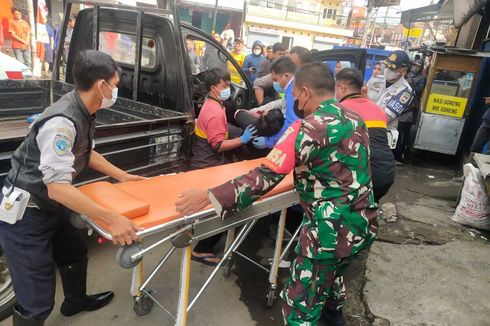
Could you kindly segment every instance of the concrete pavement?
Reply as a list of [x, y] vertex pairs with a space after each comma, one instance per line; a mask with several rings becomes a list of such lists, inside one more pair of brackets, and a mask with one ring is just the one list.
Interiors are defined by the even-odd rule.
[[386, 221], [387, 216], [382, 216], [378, 240], [371, 248], [366, 266], [365, 285], [363, 291], [364, 302], [369, 311], [367, 315], [373, 325], [454, 325], [477, 326], [489, 325], [490, 315], [490, 259], [488, 233], [478, 231], [458, 224], [450, 220], [456, 206], [456, 200], [461, 184], [459, 171], [455, 170], [458, 162], [451, 163], [451, 158], [441, 155], [429, 155], [427, 159], [423, 156], [415, 158], [417, 163], [398, 167], [396, 184], [384, 201], [394, 203], [397, 211], [397, 221], [391, 223]]
[[[488, 234], [455, 223], [449, 219], [455, 208], [455, 202], [460, 186], [458, 164], [446, 156], [430, 155], [421, 155], [414, 158], [415, 163], [397, 167], [397, 181], [383, 201], [395, 208], [396, 219], [385, 214], [380, 217], [380, 227], [377, 240], [370, 251], [361, 253], [348, 269], [345, 276], [348, 301], [343, 311], [350, 325], [360, 326], [369, 325], [459, 325], [478, 326], [489, 325], [490, 315], [490, 260]], [[268, 290], [267, 273], [237, 256], [231, 275], [226, 279], [220, 272], [202, 298], [190, 312], [188, 325], [231, 325], [235, 326], [258, 325], [282, 325], [280, 300], [271, 308], [265, 307], [265, 295]], [[138, 317], [133, 312], [133, 300], [129, 295], [130, 271], [120, 268], [115, 261], [116, 248], [112, 244], [98, 245], [92, 236], [89, 240], [90, 255], [88, 289], [93, 292], [111, 289], [116, 292], [116, 298], [108, 307], [94, 313], [83, 313], [70, 318], [61, 317], [58, 306], [62, 300], [61, 286], [59, 280], [55, 308], [46, 325], [161, 325], [173, 325], [172, 319], [156, 305], [148, 316]], [[177, 253], [149, 287], [158, 291], [155, 295], [171, 312], [175, 313], [178, 291], [180, 257]], [[272, 255], [273, 242], [268, 236], [268, 220], [261, 220], [240, 249], [265, 266]], [[192, 269], [191, 298], [212, 269], [193, 262]], [[155, 265], [164, 253], [166, 247], [161, 247], [145, 257], [145, 272], [150, 273], [150, 266]], [[285, 280], [289, 271], [281, 270], [281, 281]], [[10, 321], [4, 321], [1, 325], [9, 325]], [[156, 240], [147, 239], [146, 244]]]

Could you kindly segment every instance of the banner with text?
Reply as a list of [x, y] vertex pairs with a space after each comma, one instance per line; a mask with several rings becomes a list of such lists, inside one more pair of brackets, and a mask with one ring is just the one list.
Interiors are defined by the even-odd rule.
[[421, 28], [412, 28], [409, 30], [406, 28], [405, 27], [403, 37], [406, 38], [408, 34], [408, 37], [419, 38], [423, 35], [422, 34], [423, 29]]
[[433, 93], [430, 94], [426, 109], [426, 112], [429, 113], [448, 116], [452, 117], [459, 118], [463, 117], [465, 110], [467, 102], [467, 98], [451, 96], [442, 94]]

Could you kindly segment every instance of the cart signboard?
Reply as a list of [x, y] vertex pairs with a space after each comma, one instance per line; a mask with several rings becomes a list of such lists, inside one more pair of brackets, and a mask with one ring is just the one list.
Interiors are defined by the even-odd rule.
[[403, 36], [406, 38], [408, 35], [408, 37], [419, 38], [421, 37], [423, 30], [422, 28], [411, 28], [410, 30], [406, 28], [405, 27]]
[[452, 155], [457, 154], [465, 124], [471, 110], [468, 104], [471, 98], [473, 89], [478, 76], [481, 57], [487, 55], [480, 52], [470, 52], [466, 50], [446, 48], [440, 51], [434, 51], [427, 82], [420, 104], [421, 110], [417, 124], [417, 131], [414, 144], [414, 148]]
[[468, 98], [452, 96], [442, 94], [432, 93], [430, 95], [427, 103], [426, 112], [429, 113], [448, 116], [456, 118], [462, 118], [464, 114]]

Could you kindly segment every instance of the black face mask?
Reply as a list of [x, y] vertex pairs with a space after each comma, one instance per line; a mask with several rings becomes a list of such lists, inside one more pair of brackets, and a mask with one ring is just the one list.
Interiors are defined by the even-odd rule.
[[[305, 118], [305, 114], [304, 109], [309, 100], [309, 99], [306, 101], [303, 107], [303, 110], [299, 110], [299, 102], [297, 98], [294, 102], [293, 108], [294, 112], [299, 119], [303, 119]], [[298, 99], [301, 94], [302, 94], [303, 90], [302, 89], [298, 96]]]
[[305, 115], [304, 111], [299, 110], [299, 101], [297, 100], [294, 101], [294, 107], [293, 105], [294, 112], [298, 118], [303, 119], [304, 119]]

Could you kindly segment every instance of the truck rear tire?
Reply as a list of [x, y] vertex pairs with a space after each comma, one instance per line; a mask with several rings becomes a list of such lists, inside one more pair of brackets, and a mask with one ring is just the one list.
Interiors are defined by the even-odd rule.
[[9, 317], [12, 313], [13, 308], [16, 303], [15, 293], [14, 293], [12, 281], [9, 272], [3, 253], [0, 247], [0, 321]]

